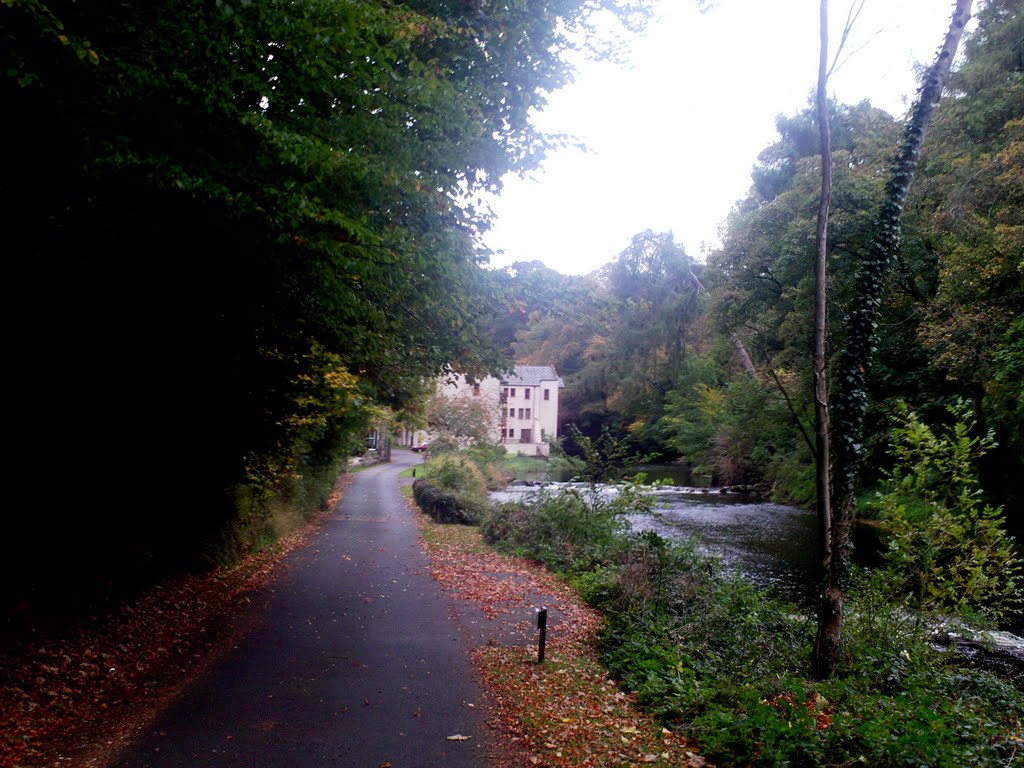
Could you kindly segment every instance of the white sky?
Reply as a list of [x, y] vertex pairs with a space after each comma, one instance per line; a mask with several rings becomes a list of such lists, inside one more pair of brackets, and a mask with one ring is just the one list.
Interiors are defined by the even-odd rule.
[[[569, 148], [550, 155], [542, 168], [523, 178], [508, 176], [501, 196], [491, 204], [497, 220], [483, 241], [497, 252], [490, 261], [494, 267], [535, 259], [564, 274], [585, 274], [613, 260], [636, 232], [672, 230], [687, 252], [696, 257], [718, 242], [718, 227], [750, 186], [750, 171], [758, 153], [775, 139], [775, 115], [792, 114], [805, 107], [816, 83], [818, 54], [818, 0], [717, 0], [709, 12], [700, 14], [696, 0], [657, 0], [656, 17], [645, 34], [633, 40], [627, 65], [588, 61], [581, 64], [575, 83], [553, 94], [534, 122], [545, 132], [574, 134], [588, 146], [588, 153]], [[941, 0], [868, 0], [845, 51], [851, 54], [830, 81], [830, 93], [846, 104], [865, 99], [897, 116], [905, 114], [916, 90], [914, 63], [931, 63], [947, 29], [954, 4]], [[830, 8], [833, 50], [848, 10], [844, 0], [833, 0]]]

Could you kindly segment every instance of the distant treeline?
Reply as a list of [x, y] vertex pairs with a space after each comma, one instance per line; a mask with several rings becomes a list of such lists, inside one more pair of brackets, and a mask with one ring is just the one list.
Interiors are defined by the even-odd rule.
[[[811, 350], [816, 214], [820, 184], [818, 135], [813, 108], [777, 120], [779, 139], [759, 154], [748, 195], [737, 203], [725, 225], [722, 245], [699, 262], [667, 233], [640, 232], [614, 262], [586, 277], [562, 276], [536, 262], [516, 264], [502, 273], [523, 303], [496, 323], [495, 335], [521, 362], [554, 364], [565, 379], [562, 416], [594, 437], [605, 427], [632, 437], [637, 451], [683, 460], [721, 484], [759, 484], [784, 499], [810, 505], [814, 501]], [[1019, 2], [994, 0], [980, 7], [978, 22], [934, 120], [904, 216], [902, 245], [879, 321], [880, 338], [870, 382], [864, 485], [869, 487], [886, 467], [889, 435], [903, 400], [928, 424], [949, 423], [948, 407], [961, 397], [970, 404], [979, 437], [991, 429], [998, 444], [978, 467], [988, 496], [1011, 513], [1022, 508], [1019, 478], [1024, 476], [1024, 53]], [[856, 267], [872, 235], [884, 183], [902, 128], [892, 117], [866, 103], [831, 106], [834, 178], [831, 222], [829, 347], [833, 355], [841, 349]]]

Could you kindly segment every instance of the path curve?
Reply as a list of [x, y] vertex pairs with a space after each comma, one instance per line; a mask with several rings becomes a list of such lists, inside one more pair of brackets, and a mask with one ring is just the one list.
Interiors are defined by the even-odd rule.
[[399, 471], [420, 461], [418, 455], [395, 450], [392, 462], [356, 473], [334, 513], [307, 545], [288, 557], [274, 586], [253, 599], [259, 610], [256, 625], [149, 728], [143, 738], [114, 764], [120, 768], [157, 768], [190, 765], [208, 768], [269, 768], [327, 766], [361, 768], [469, 768], [484, 765], [486, 731], [481, 686], [475, 676], [464, 635], [452, 622], [451, 604], [432, 577], [405, 499], [399, 494]]

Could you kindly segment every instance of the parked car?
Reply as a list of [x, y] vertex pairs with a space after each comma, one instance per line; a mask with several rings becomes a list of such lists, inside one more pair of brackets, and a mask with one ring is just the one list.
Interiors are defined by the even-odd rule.
[[414, 452], [424, 452], [429, 449], [430, 441], [428, 440], [413, 446], [412, 446], [411, 450]]

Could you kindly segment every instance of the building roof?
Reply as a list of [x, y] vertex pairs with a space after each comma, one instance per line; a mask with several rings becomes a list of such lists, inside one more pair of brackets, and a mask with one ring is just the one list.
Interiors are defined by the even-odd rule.
[[556, 381], [558, 387], [563, 388], [565, 385], [553, 366], [538, 366], [516, 365], [513, 373], [502, 378], [501, 383], [507, 386], [537, 386], [544, 382]]

